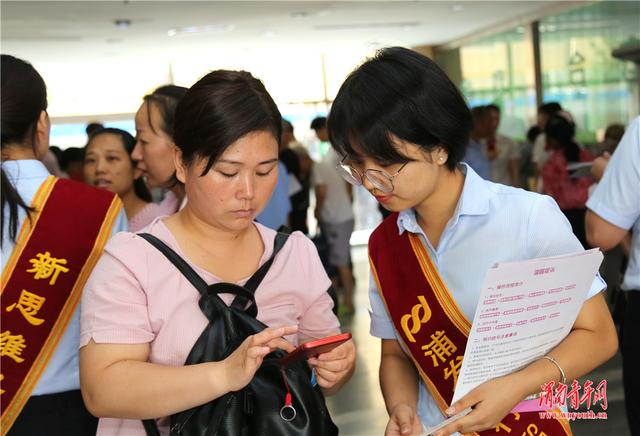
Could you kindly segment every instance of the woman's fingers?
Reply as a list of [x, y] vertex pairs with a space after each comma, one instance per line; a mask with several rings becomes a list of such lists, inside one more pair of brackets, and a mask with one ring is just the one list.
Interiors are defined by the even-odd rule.
[[248, 357], [252, 359], [262, 358], [270, 352], [270, 348], [265, 346], [256, 346], [252, 347], [247, 348], [247, 357]]
[[339, 374], [335, 372], [319, 368], [316, 368], [316, 376], [319, 382], [323, 380], [331, 384], [337, 382], [339, 378]]
[[271, 349], [272, 350], [278, 348], [284, 350], [288, 352], [291, 352], [295, 350], [295, 348], [291, 343], [286, 340], [282, 338], [278, 337], [268, 342], [267, 344]]
[[252, 346], [261, 345], [267, 345], [271, 341], [277, 338], [281, 338], [283, 336], [289, 335], [297, 332], [298, 328], [297, 326], [288, 326], [286, 327], [272, 328], [268, 328], [250, 337]]
[[346, 371], [350, 367], [350, 363], [347, 359], [343, 359], [330, 361], [323, 361], [313, 358], [308, 360], [309, 364], [317, 369], [322, 369], [333, 372], [339, 372]]
[[413, 425], [413, 421], [416, 415], [408, 409], [402, 409], [395, 415], [395, 419], [401, 434], [406, 435], [410, 435], [412, 431]]

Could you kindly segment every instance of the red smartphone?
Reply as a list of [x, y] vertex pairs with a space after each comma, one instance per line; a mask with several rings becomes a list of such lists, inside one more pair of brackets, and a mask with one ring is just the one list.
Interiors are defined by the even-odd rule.
[[293, 351], [280, 359], [280, 364], [284, 366], [291, 362], [317, 356], [330, 351], [341, 344], [351, 339], [352, 335], [349, 333], [342, 333], [340, 334], [311, 341], [300, 345]]

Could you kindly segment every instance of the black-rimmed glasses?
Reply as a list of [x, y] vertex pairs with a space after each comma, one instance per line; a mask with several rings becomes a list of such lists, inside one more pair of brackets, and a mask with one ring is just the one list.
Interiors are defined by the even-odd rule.
[[345, 163], [346, 155], [336, 166], [336, 171], [349, 183], [355, 186], [361, 186], [365, 177], [373, 187], [382, 193], [388, 194], [394, 191], [393, 181], [395, 178], [410, 161], [405, 162], [392, 176], [382, 170], [372, 169], [366, 169], [361, 173], [351, 166]]

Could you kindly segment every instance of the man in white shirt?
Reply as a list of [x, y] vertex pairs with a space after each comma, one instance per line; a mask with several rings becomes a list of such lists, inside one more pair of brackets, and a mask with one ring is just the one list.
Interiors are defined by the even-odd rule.
[[640, 308], [640, 117], [636, 117], [623, 136], [615, 152], [607, 163], [607, 158], [601, 157], [594, 161], [592, 174], [597, 180], [605, 167], [604, 175], [587, 203], [586, 226], [587, 240], [593, 246], [600, 247], [604, 252], [611, 249], [626, 239], [630, 230], [632, 234], [628, 264], [621, 287], [626, 297], [626, 304], [622, 331], [621, 346], [623, 361], [623, 383], [625, 395], [625, 403], [630, 430], [633, 435], [640, 434], [640, 319], [638, 315]]
[[[312, 171], [312, 183], [314, 187], [316, 199], [315, 215], [318, 220], [322, 233], [326, 239], [329, 247], [329, 263], [336, 268], [343, 290], [342, 308], [340, 312], [344, 314], [350, 314], [354, 313], [353, 294], [353, 281], [350, 254], [350, 238], [354, 228], [354, 215], [352, 210], [350, 185], [337, 173], [335, 168], [340, 159], [332, 148], [322, 161], [314, 165]], [[335, 287], [338, 277], [331, 277]]]
[[520, 162], [520, 151], [518, 145], [510, 138], [498, 133], [498, 129], [501, 115], [499, 106], [492, 104], [486, 106], [489, 116], [490, 134], [486, 141], [487, 156], [490, 161], [491, 167], [491, 181], [520, 188], [520, 176], [519, 172]]

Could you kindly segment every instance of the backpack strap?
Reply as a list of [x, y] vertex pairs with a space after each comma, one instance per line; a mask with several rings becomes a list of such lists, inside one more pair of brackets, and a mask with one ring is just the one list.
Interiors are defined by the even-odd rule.
[[[137, 233], [137, 235], [144, 239], [161, 252], [189, 281], [199, 292], [203, 296], [207, 294], [208, 285], [192, 267], [179, 255], [171, 248], [158, 238], [148, 233]], [[288, 233], [278, 232], [275, 237], [273, 253], [267, 261], [249, 278], [244, 287], [247, 291], [248, 296], [236, 295], [231, 305], [242, 310], [250, 300], [259, 285], [265, 277], [277, 254], [284, 246], [289, 236]], [[152, 419], [141, 420], [147, 436], [160, 436], [156, 421]]]
[[208, 285], [192, 267], [179, 255], [171, 248], [158, 238], [148, 233], [137, 233], [137, 235], [144, 239], [161, 252], [177, 268], [202, 295], [206, 294]]
[[248, 290], [253, 293], [254, 293], [266, 275], [279, 251], [283, 248], [287, 240], [290, 235], [286, 233], [282, 233], [278, 232], [275, 237], [274, 244], [273, 252], [269, 259], [254, 273], [252, 277], [248, 279], [244, 286]]
[[[279, 251], [283, 248], [290, 235], [287, 233], [278, 232], [275, 236], [273, 253], [270, 257], [247, 281], [243, 287], [253, 294], [254, 294], [260, 284], [266, 275]], [[238, 294], [232, 303], [231, 307], [242, 309], [247, 305], [248, 299], [239, 295]]]
[[[171, 248], [158, 238], [148, 233], [138, 233], [137, 235], [144, 239], [165, 255], [199, 292], [203, 295], [207, 293], [208, 285], [192, 267], [179, 255]], [[277, 254], [285, 244], [289, 236], [287, 233], [277, 233], [274, 242], [274, 248], [271, 256], [248, 280], [243, 287], [253, 294], [266, 275], [274, 260]], [[244, 307], [243, 303], [240, 307]]]

